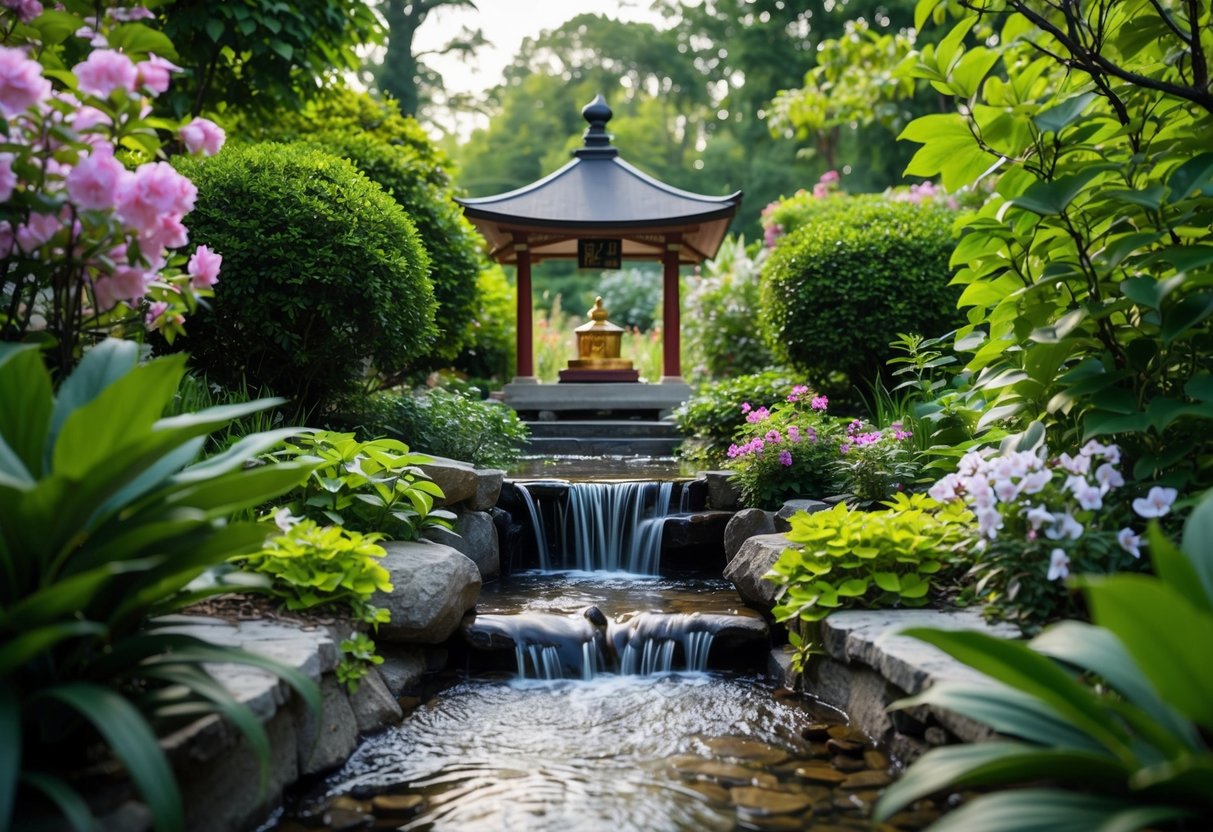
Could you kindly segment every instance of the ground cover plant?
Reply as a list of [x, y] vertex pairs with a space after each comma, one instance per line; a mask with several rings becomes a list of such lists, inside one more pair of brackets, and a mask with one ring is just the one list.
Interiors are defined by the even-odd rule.
[[307, 460], [250, 468], [244, 464], [294, 432], [291, 428], [247, 435], [224, 452], [194, 463], [209, 434], [234, 419], [274, 405], [273, 399], [160, 418], [184, 373], [184, 356], [165, 357], [139, 366], [134, 342], [107, 340], [90, 349], [53, 394], [51, 377], [34, 345], [0, 345], [0, 603], [0, 770], [0, 827], [25, 824], [57, 811], [76, 829], [93, 828], [90, 812], [70, 777], [99, 747], [119, 760], [148, 806], [158, 830], [183, 829], [179, 792], [156, 735], [209, 712], [221, 713], [246, 736], [266, 766], [270, 747], [258, 720], [207, 674], [205, 663], [242, 662], [265, 667], [286, 679], [319, 710], [315, 685], [295, 671], [246, 652], [160, 631], [149, 619], [181, 608], [200, 596], [187, 590], [192, 580], [233, 554], [258, 550], [266, 535], [261, 524], [228, 518], [294, 488], [313, 467]]
[[1213, 732], [1213, 675], [1205, 651], [1213, 632], [1213, 494], [1207, 492], [1187, 520], [1178, 548], [1152, 520], [1146, 536], [1156, 575], [1125, 574], [1080, 576], [1073, 580], [1086, 599], [1093, 623], [1069, 620], [1054, 624], [1028, 643], [1001, 640], [978, 632], [911, 629], [905, 633], [936, 646], [990, 678], [981, 682], [941, 682], [893, 707], [928, 704], [950, 710], [994, 728], [1002, 739], [935, 749], [922, 756], [878, 801], [873, 818], [880, 822], [919, 797], [944, 790], [1023, 786], [976, 796], [932, 826], [935, 831], [993, 829], [1020, 832], [1047, 828], [1202, 830], [1213, 815], [1213, 757], [1208, 738]]

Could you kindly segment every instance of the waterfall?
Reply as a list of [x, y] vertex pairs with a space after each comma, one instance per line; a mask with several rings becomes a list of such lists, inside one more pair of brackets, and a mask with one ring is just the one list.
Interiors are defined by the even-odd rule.
[[[556, 538], [561, 546], [560, 566], [587, 571], [624, 571], [641, 574], [657, 574], [659, 569], [662, 532], [665, 518], [669, 516], [673, 482], [625, 482], [621, 483], [570, 483], [566, 499], [555, 510]], [[541, 519], [549, 519], [539, 512]]]
[[546, 571], [550, 570], [550, 556], [544, 526], [540, 521], [540, 516], [533, 498], [526, 486], [520, 483], [515, 483], [518, 493], [520, 494], [529, 516], [535, 536], [540, 569]]
[[544, 646], [533, 644], [524, 647], [520, 643], [514, 647], [518, 666], [518, 678], [523, 679], [528, 678], [527, 669], [527, 657], [533, 672], [533, 678], [550, 681], [564, 678], [563, 666], [558, 648], [554, 646]]
[[709, 655], [715, 635], [709, 631], [693, 631], [686, 634], [683, 644], [686, 657], [687, 670], [697, 672], [707, 671]]

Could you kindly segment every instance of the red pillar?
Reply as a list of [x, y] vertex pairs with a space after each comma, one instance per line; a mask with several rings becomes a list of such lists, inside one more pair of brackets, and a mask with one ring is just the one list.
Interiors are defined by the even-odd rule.
[[663, 305], [663, 379], [681, 380], [680, 351], [679, 243], [667, 241], [664, 257]]
[[534, 380], [533, 351], [533, 323], [531, 257], [528, 246], [524, 243], [514, 246], [517, 253], [517, 299], [516, 304], [517, 312], [516, 335], [516, 380]]

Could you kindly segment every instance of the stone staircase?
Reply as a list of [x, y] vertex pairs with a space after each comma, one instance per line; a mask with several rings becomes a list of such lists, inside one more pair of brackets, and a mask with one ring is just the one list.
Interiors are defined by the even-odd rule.
[[673, 421], [609, 420], [554, 420], [550, 421], [530, 421], [526, 423], [531, 432], [531, 438], [523, 453], [529, 455], [576, 456], [616, 456], [661, 457], [671, 456], [682, 439]]

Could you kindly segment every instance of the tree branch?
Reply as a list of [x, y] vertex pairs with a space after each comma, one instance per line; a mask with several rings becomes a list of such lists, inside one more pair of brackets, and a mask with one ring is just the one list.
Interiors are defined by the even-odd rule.
[[1192, 54], [1193, 86], [1208, 93], [1209, 87], [1209, 70], [1206, 57], [1201, 43], [1199, 18], [1200, 12], [1198, 0], [1187, 0], [1186, 5], [1189, 17], [1189, 26], [1191, 34], [1189, 44]]

